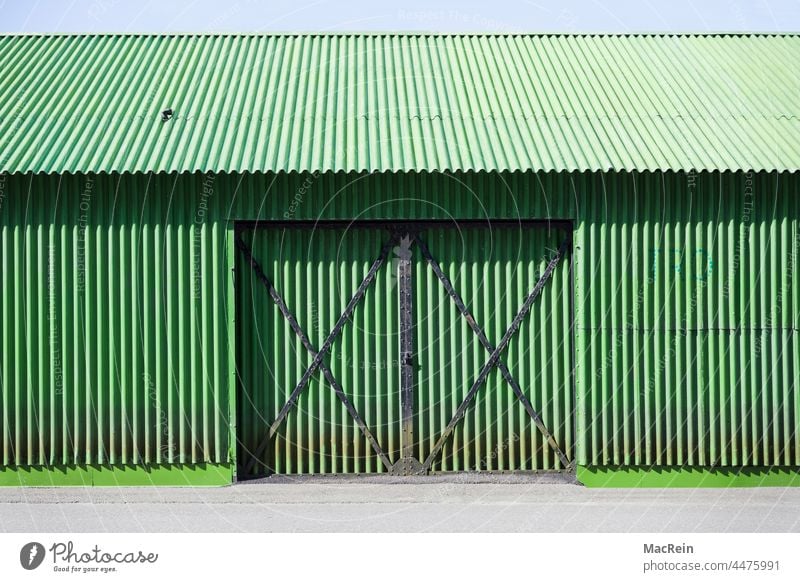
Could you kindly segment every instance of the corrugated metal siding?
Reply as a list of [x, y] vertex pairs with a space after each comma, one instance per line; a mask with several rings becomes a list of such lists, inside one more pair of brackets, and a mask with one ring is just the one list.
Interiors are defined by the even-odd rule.
[[[420, 235], [493, 346], [497, 345], [556, 250], [571, 233], [563, 230], [513, 226], [462, 226], [458, 228], [425, 229]], [[415, 396], [418, 413], [415, 425], [419, 461], [425, 460], [489, 356], [429, 266], [417, 252], [415, 280], [416, 296], [415, 310], [417, 346]], [[571, 328], [571, 279], [568, 256], [563, 259], [501, 358], [568, 458], [572, 459], [573, 401]], [[493, 370], [432, 468], [438, 471], [460, 471], [554, 470], [563, 468], [498, 369]]]
[[582, 200], [576, 240], [576, 279], [579, 463], [591, 465], [626, 465], [767, 466], [800, 464], [800, 300], [800, 198], [796, 176], [739, 173], [734, 175], [670, 175], [595, 177], [587, 186], [591, 194]]
[[551, 175], [365, 175], [349, 177], [330, 175], [233, 176], [0, 176], [0, 257], [4, 274], [0, 282], [0, 370], [3, 465], [229, 461], [232, 425], [228, 407], [232, 370], [228, 361], [228, 316], [225, 301], [230, 272], [224, 238], [233, 220], [345, 218], [360, 214], [361, 218], [431, 218], [542, 217], [574, 215], [576, 195], [571, 177]]
[[[800, 254], [800, 185], [796, 174], [646, 174], [380, 175], [214, 176], [212, 196], [203, 196], [205, 176], [93, 177], [87, 233], [80, 239], [86, 176], [0, 176], [0, 366], [3, 464], [108, 460], [113, 445], [115, 460], [133, 459], [149, 453], [152, 460], [171, 438], [184, 458], [229, 460], [231, 418], [226, 407], [233, 365], [229, 365], [226, 292], [230, 274], [223, 238], [231, 220], [385, 218], [576, 218], [574, 257], [577, 415], [575, 451], [579, 464], [797, 464], [800, 439], [797, 426], [800, 415], [800, 285], [797, 265]], [[198, 318], [192, 317], [192, 233], [198, 226], [207, 238]], [[139, 378], [148, 370], [161, 382], [159, 405], [143, 406], [148, 387]], [[168, 413], [168, 434], [159, 440], [154, 426], [157, 408]], [[211, 403], [219, 415], [204, 417], [204, 403]], [[137, 240], [142, 249], [135, 262], [128, 257]], [[85, 276], [81, 275], [80, 246], [86, 247]], [[77, 295], [78, 277], [85, 278], [85, 296]], [[50, 343], [51, 327], [57, 329], [58, 347]], [[202, 445], [192, 446], [191, 426]], [[63, 395], [52, 391], [63, 380]]]
[[[346, 230], [310, 226], [304, 229], [269, 228], [245, 231], [245, 241], [317, 350], [322, 344], [389, 236], [385, 228], [356, 227]], [[481, 225], [424, 229], [420, 234], [493, 344], [500, 340], [551, 257], [570, 232], [515, 225], [495, 226]], [[418, 460], [423, 463], [489, 357], [418, 250], [414, 261], [415, 375], [415, 446]], [[398, 286], [396, 252], [382, 268], [326, 359], [334, 375], [393, 463], [399, 458], [400, 430]], [[243, 256], [237, 267], [237, 322], [238, 368], [242, 387], [239, 400], [240, 459], [245, 460], [260, 446], [277, 414], [314, 358], [309, 355]], [[568, 258], [562, 262], [511, 343], [503, 359], [564, 451], [571, 457], [573, 405], [571, 327], [571, 281]], [[386, 470], [321, 373], [317, 372], [259, 461], [264, 465], [258, 473], [362, 473]], [[431, 469], [438, 471], [543, 470], [563, 468], [497, 370], [492, 373]]]
[[[513, 174], [459, 173], [425, 174], [299, 174], [257, 175], [242, 177], [219, 176], [216, 181], [224, 191], [230, 192], [229, 217], [244, 220], [340, 220], [444, 219], [460, 218], [484, 220], [489, 218], [518, 219], [553, 219], [574, 218], [583, 175], [517, 173]], [[165, 178], [172, 185], [176, 177]]]
[[[244, 240], [313, 345], [318, 351], [390, 236], [384, 229], [320, 229], [254, 229], [243, 233]], [[238, 369], [242, 387], [239, 400], [240, 462], [246, 462], [259, 448], [276, 416], [313, 360], [241, 254], [237, 259], [237, 321]], [[390, 260], [383, 266], [337, 338], [326, 360], [335, 378], [392, 462], [397, 458], [400, 444], [399, 405], [397, 280]], [[386, 469], [319, 370], [314, 375], [261, 458], [258, 474], [382, 472]]]
[[226, 230], [217, 220], [219, 196], [208, 196], [209, 211], [204, 214], [197, 209], [203, 187], [198, 179], [182, 180], [182, 187], [166, 192], [159, 181], [149, 185], [146, 178], [77, 177], [64, 179], [8, 180], [0, 209], [0, 255], [2, 262], [0, 309], [3, 466], [229, 462], [227, 316], [225, 310]]
[[[800, 166], [800, 104], [800, 35], [227, 35], [78, 35], [74, 36], [2, 36], [0, 44], [0, 172], [202, 172], [522, 170], [547, 171], [666, 170], [797, 170]], [[160, 111], [172, 107], [176, 114], [169, 122], [160, 121]]]

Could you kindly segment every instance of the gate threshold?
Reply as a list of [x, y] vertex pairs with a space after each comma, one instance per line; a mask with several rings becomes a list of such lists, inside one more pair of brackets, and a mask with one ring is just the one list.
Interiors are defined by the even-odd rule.
[[579, 485], [574, 472], [564, 471], [537, 471], [534, 472], [449, 472], [402, 476], [387, 474], [318, 474], [296, 475], [273, 475], [268, 477], [244, 480], [234, 484], [245, 486], [253, 484], [344, 484], [348, 483], [367, 484], [439, 484], [443, 483], [454, 484], [568, 484]]

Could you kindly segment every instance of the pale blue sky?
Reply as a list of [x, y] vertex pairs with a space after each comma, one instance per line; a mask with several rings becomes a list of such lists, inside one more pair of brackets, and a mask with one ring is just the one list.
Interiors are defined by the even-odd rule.
[[647, 0], [500, 0], [468, 1], [401, 0], [396, 2], [313, 0], [231, 0], [224, 2], [205, 0], [0, 0], [0, 32], [126, 32], [229, 31], [334, 31], [533, 32], [730, 31], [800, 31], [800, 0], [677, 0], [662, 2]]

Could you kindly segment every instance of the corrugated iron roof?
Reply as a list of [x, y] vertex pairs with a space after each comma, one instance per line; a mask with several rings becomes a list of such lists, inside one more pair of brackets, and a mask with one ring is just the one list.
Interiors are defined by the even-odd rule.
[[[0, 172], [354, 171], [537, 170], [799, 170], [800, 161], [800, 35], [31, 35], [0, 37]], [[173, 109], [172, 119], [161, 121], [164, 109]]]

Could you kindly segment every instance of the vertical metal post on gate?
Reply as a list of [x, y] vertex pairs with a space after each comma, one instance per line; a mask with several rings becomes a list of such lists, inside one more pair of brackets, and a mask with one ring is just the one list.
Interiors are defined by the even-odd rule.
[[414, 417], [414, 323], [413, 309], [412, 246], [414, 238], [411, 233], [404, 233], [394, 251], [397, 257], [397, 280], [399, 300], [400, 409], [401, 415], [400, 458], [391, 471], [396, 474], [409, 475], [421, 472], [421, 463], [415, 458]]

